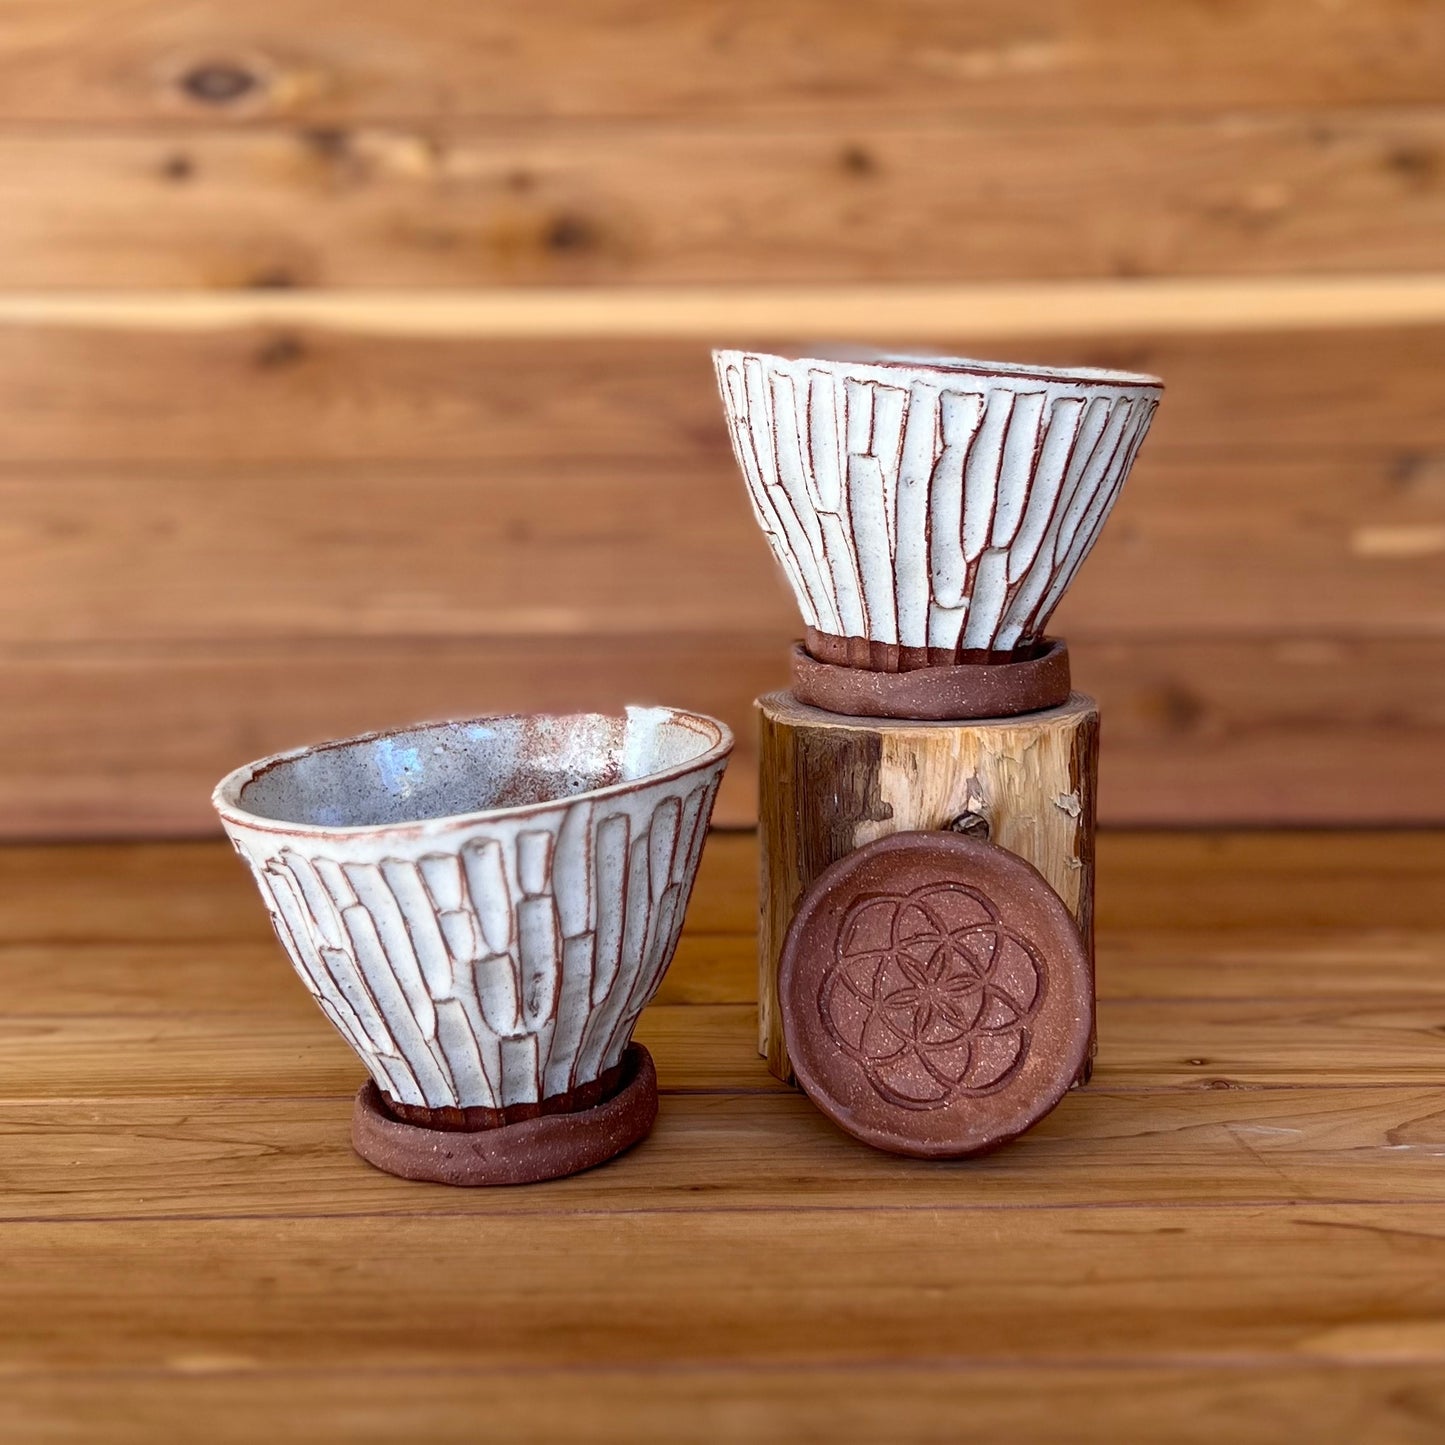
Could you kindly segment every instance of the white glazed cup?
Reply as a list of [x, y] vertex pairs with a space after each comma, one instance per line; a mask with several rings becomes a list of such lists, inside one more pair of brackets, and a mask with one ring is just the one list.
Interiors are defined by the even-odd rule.
[[1059, 369], [953, 358], [884, 357], [861, 362], [718, 350], [713, 355], [736, 454], [759, 522], [791, 585], [808, 628], [830, 639], [858, 638], [933, 663], [1008, 656], [1037, 646], [1060, 599], [1100, 532], [1148, 429], [1163, 388], [1157, 377], [1084, 368]]
[[414, 1120], [458, 1111], [528, 1113], [528, 1108], [588, 1090], [619, 1068], [639, 1014], [656, 990], [674, 952], [732, 737], [724, 724], [703, 715], [666, 708], [628, 708], [624, 714], [491, 716], [378, 733], [288, 752], [239, 768], [219, 783], [212, 798], [233, 844], [250, 867], [295, 970], [391, 1104]]

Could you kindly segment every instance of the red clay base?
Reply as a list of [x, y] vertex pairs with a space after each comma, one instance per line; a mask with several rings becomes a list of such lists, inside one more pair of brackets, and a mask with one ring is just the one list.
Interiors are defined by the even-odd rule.
[[575, 1174], [608, 1161], [645, 1137], [655, 1123], [658, 1107], [656, 1072], [649, 1052], [634, 1042], [624, 1053], [620, 1091], [592, 1107], [568, 1113], [552, 1113], [491, 1128], [469, 1131], [432, 1129], [401, 1121], [388, 1112], [376, 1084], [369, 1080], [356, 1095], [352, 1123], [352, 1145], [359, 1155], [377, 1168], [402, 1178], [467, 1187], [534, 1183]]
[[1061, 640], [1048, 640], [1039, 655], [1018, 661], [927, 666], [905, 671], [879, 671], [818, 660], [803, 645], [795, 645], [792, 652], [793, 695], [801, 702], [827, 711], [855, 716], [931, 721], [957, 721], [1008, 717], [1058, 706], [1069, 699], [1071, 683], [1068, 649]]

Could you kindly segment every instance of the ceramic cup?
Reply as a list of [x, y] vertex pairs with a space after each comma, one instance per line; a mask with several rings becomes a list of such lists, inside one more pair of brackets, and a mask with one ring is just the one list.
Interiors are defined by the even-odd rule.
[[364, 1157], [394, 1173], [458, 1183], [523, 1182], [577, 1171], [618, 1153], [648, 1131], [657, 1110], [652, 1062], [630, 1036], [673, 956], [732, 737], [725, 725], [706, 716], [667, 708], [630, 708], [623, 714], [495, 716], [377, 733], [283, 753], [237, 769], [219, 784], [212, 799], [235, 846], [253, 872], [275, 928], [301, 979], [372, 1076], [353, 1112], [353, 1141]]
[[1103, 526], [1152, 420], [1163, 386], [1156, 377], [1084, 368], [1059, 369], [945, 357], [884, 357], [863, 361], [799, 358], [720, 350], [713, 354], [736, 453], [756, 515], [803, 611], [809, 654], [825, 663], [889, 671], [963, 663], [1013, 662], [1038, 653], [1049, 618]]

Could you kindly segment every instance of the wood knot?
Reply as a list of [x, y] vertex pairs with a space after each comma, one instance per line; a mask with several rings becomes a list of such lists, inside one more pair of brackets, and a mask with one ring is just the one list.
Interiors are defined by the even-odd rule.
[[181, 90], [192, 100], [200, 104], [215, 107], [224, 107], [232, 105], [261, 89], [264, 81], [254, 70], [236, 62], [210, 61], [197, 64], [183, 73], [179, 82]]
[[300, 138], [304, 144], [320, 157], [333, 161], [345, 158], [350, 148], [350, 139], [347, 132], [339, 127], [327, 126], [314, 126], [303, 129], [300, 133]]
[[267, 338], [255, 354], [255, 364], [263, 370], [277, 369], [297, 364], [305, 356], [305, 347], [298, 337], [288, 332], [281, 332]]
[[1161, 684], [1148, 700], [1148, 710], [1166, 733], [1174, 734], [1192, 734], [1200, 730], [1207, 713], [1206, 704], [1197, 694], [1175, 681], [1169, 680]]
[[195, 164], [190, 156], [181, 152], [176, 152], [167, 157], [161, 164], [160, 173], [165, 180], [179, 184], [187, 182], [195, 176]]
[[1423, 145], [1400, 145], [1389, 151], [1385, 157], [1385, 166], [1408, 184], [1422, 188], [1430, 186], [1439, 176], [1442, 168], [1440, 153], [1430, 147]]
[[547, 227], [544, 236], [546, 247], [555, 252], [573, 253], [596, 248], [600, 239], [596, 227], [586, 217], [571, 213], [563, 213], [556, 216]]
[[295, 273], [281, 264], [262, 268], [253, 274], [246, 283], [247, 289], [260, 290], [282, 290], [296, 288], [300, 283]]

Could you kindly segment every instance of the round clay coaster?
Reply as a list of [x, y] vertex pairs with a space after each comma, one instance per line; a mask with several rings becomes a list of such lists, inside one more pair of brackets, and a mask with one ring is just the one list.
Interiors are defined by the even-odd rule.
[[787, 933], [780, 959], [779, 996], [787, 1048], [799, 1082], [812, 1101], [845, 1131], [882, 1150], [923, 1157], [959, 1157], [984, 1152], [1017, 1136], [1053, 1109], [1079, 1074], [1089, 1048], [1094, 1002], [1092, 967], [1084, 941], [1061, 899], [1029, 862], [982, 839], [941, 832], [901, 832], [866, 845], [825, 869], [805, 896]]
[[955, 664], [923, 667], [905, 671], [882, 671], [819, 660], [797, 643], [791, 653], [793, 692], [799, 701], [824, 710], [856, 716], [935, 721], [951, 721], [1014, 716], [1055, 707], [1067, 701], [1072, 684], [1068, 647], [1062, 640], [1050, 640], [1038, 657], [1012, 662]]
[[359, 1090], [353, 1109], [352, 1142], [357, 1154], [381, 1170], [407, 1179], [463, 1186], [483, 1186], [534, 1183], [577, 1173], [607, 1161], [645, 1137], [654, 1124], [658, 1107], [656, 1072], [650, 1054], [642, 1045], [632, 1042], [624, 1055], [623, 1083], [619, 1091], [601, 1103], [577, 1112], [550, 1114], [492, 1128], [470, 1131], [432, 1129], [400, 1121], [387, 1111], [377, 1087], [371, 1080]]

